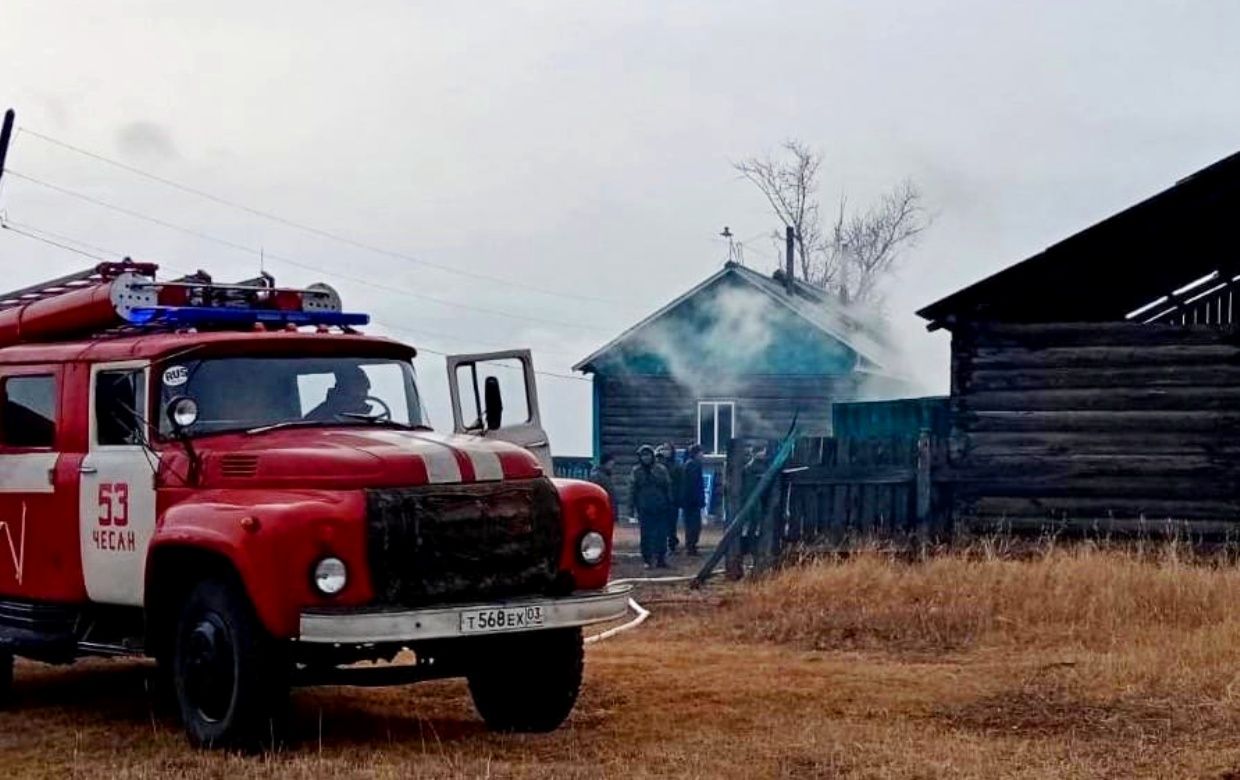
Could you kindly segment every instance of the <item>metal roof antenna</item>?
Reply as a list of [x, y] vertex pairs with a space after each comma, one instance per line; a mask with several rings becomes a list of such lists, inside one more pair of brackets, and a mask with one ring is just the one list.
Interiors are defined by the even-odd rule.
[[719, 235], [728, 241], [728, 258], [726, 262], [727, 265], [737, 264], [744, 265], [743, 257], [740, 243], [735, 240], [735, 235], [730, 229], [730, 227], [725, 225]]

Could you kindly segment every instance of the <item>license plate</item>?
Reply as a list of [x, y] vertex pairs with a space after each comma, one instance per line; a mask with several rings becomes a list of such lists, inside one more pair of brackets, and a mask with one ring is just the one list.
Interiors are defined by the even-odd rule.
[[543, 608], [539, 606], [486, 608], [463, 611], [460, 617], [460, 632], [465, 633], [479, 633], [518, 630], [541, 627], [544, 622]]

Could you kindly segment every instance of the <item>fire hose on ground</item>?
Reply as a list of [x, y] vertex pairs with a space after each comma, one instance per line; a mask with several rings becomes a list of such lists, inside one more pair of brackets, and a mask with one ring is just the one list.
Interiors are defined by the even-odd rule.
[[[621, 625], [610, 628], [597, 634], [586, 637], [583, 641], [588, 644], [596, 643], [637, 627], [648, 619], [652, 613], [631, 597], [628, 601], [628, 608], [636, 615], [633, 619]], [[640, 578], [628, 578], [613, 581], [609, 584], [614, 586], [629, 584], [669, 584], [691, 581], [694, 576], [666, 576], [662, 577]]]
[[640, 605], [636, 600], [629, 598], [628, 607], [637, 615], [633, 619], [621, 625], [606, 630], [597, 634], [585, 637], [583, 641], [587, 644], [599, 642], [623, 632], [637, 627], [649, 617], [651, 613]]

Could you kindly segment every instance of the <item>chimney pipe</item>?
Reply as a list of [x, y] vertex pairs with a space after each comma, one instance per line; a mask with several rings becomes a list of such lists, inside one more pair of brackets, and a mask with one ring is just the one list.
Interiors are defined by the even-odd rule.
[[794, 289], [794, 228], [791, 226], [786, 226], [786, 248], [785, 279], [785, 284], [788, 295], [793, 295]]

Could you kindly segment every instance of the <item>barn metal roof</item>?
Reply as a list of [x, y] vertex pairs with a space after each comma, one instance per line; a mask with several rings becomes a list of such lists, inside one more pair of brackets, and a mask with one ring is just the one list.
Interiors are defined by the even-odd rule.
[[590, 372], [599, 358], [628, 339], [633, 334], [657, 320], [687, 300], [729, 275], [741, 279], [768, 296], [775, 302], [787, 308], [820, 331], [845, 344], [863, 359], [860, 370], [880, 370], [888, 367], [890, 348], [863, 320], [847, 311], [845, 306], [827, 292], [799, 280], [794, 281], [794, 292], [790, 296], [782, 279], [776, 279], [736, 263], [726, 263], [723, 268], [632, 326], [573, 366], [574, 371]]
[[1041, 252], [921, 309], [917, 314], [930, 321], [930, 330], [968, 320], [989, 320], [1015, 322], [1096, 321], [1119, 320], [1153, 300], [1214, 271], [1237, 273], [1240, 259], [1234, 247], [1237, 219], [1240, 214], [1240, 152], [1225, 158], [1177, 182], [1174, 186], [1067, 238]]

